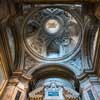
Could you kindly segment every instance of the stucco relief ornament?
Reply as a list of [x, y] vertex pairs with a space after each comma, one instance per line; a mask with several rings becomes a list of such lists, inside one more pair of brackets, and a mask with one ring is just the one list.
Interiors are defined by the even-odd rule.
[[60, 86], [53, 82], [50, 83], [52, 84], [43, 86], [37, 88], [29, 93], [29, 95], [30, 99], [43, 100], [52, 100], [50, 99], [55, 100], [66, 100], [64, 99], [78, 100], [79, 96], [79, 93], [74, 90], [70, 88], [67, 88], [63, 86]]
[[25, 62], [24, 65], [24, 70], [27, 71], [31, 68], [35, 66], [40, 64], [38, 61], [31, 57], [26, 53], [25, 54], [25, 59], [24, 57]]

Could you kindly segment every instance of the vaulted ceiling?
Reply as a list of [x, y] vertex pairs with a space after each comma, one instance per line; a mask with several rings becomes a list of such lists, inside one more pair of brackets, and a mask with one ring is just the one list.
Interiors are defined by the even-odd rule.
[[[39, 71], [40, 74], [44, 73], [43, 76], [50, 75], [51, 71], [52, 72], [54, 76], [59, 75], [64, 76], [64, 73], [69, 75], [70, 76], [69, 72], [72, 73], [72, 76], [76, 75], [75, 76], [80, 79], [85, 76], [89, 73], [91, 74], [95, 74], [95, 72], [98, 68], [99, 59], [100, 40], [99, 42], [100, 36], [100, 31], [99, 29], [100, 25], [99, 21], [100, 16], [99, 5], [98, 0], [91, 0], [87, 1], [83, 0], [82, 1], [78, 0], [59, 0], [57, 1], [51, 0], [47, 2], [44, 0], [37, 1], [25, 0], [14, 0], [11, 2], [7, 1], [3, 2], [3, 0], [1, 0], [0, 4], [1, 9], [0, 10], [2, 12], [0, 16], [1, 22], [1, 32], [0, 37], [2, 41], [0, 41], [2, 45], [1, 46], [6, 59], [8, 64], [8, 67], [11, 73], [16, 74], [17, 72], [22, 73], [28, 75], [38, 75], [35, 72]], [[55, 3], [54, 5], [50, 3]], [[57, 73], [55, 74], [58, 70], [58, 74]], [[66, 4], [62, 3], [65, 2]], [[63, 4], [58, 4], [61, 3]], [[68, 73], [66, 72], [69, 71]]]

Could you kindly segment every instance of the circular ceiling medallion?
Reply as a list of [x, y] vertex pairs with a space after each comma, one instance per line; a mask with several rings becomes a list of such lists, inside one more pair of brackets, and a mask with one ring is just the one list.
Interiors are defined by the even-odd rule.
[[75, 17], [68, 12], [62, 9], [56, 8], [46, 8], [42, 9], [38, 9], [37, 11], [33, 11], [32, 13], [28, 15], [24, 21], [22, 29], [23, 38], [26, 49], [34, 58], [34, 55], [37, 59], [47, 61], [60, 61], [62, 60], [71, 58], [74, 55], [79, 51], [79, 49], [81, 42], [81, 38], [82, 32], [81, 28], [81, 24], [78, 18], [78, 17], [75, 16]]
[[55, 19], [48, 19], [45, 24], [45, 30], [46, 30], [48, 34], [53, 35], [55, 35], [58, 31], [59, 33], [60, 27], [60, 23]]

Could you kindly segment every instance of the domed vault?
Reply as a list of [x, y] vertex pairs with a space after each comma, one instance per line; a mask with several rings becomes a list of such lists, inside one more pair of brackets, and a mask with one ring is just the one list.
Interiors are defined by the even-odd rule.
[[22, 32], [23, 34], [24, 43], [27, 50], [30, 54], [34, 57], [34, 56], [39, 60], [55, 61], [64, 60], [74, 55], [79, 51], [79, 48], [81, 43], [81, 39], [82, 31], [81, 24], [78, 18], [71, 14], [67, 11], [63, 9], [57, 8], [53, 8], [49, 7], [51, 8], [47, 8], [35, 10], [30, 14], [26, 18], [23, 24]]

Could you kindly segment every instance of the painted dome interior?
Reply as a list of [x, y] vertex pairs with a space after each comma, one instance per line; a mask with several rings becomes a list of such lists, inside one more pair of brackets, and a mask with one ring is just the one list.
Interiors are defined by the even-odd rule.
[[76, 50], [79, 47], [81, 35], [82, 34], [80, 24], [78, 20], [71, 14], [67, 11], [63, 9], [57, 8], [46, 8], [42, 9], [37, 10], [39, 11], [34, 11], [28, 16], [24, 22], [23, 29], [24, 39], [25, 45], [29, 52], [34, 56], [34, 55], [40, 58], [49, 59], [47, 60], [58, 59], [68, 57], [72, 55]]

